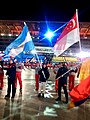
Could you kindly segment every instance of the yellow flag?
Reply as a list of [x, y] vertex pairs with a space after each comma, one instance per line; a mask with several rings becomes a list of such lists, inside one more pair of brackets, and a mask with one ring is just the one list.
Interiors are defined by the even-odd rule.
[[81, 82], [87, 78], [89, 75], [90, 77], [90, 58], [87, 58], [87, 59], [83, 61], [80, 69], [80, 82]]

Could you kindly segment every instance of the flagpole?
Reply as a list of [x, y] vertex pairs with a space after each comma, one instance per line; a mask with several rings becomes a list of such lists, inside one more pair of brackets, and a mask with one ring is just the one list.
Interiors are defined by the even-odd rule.
[[61, 78], [62, 77], [63, 77], [67, 74], [72, 70], [76, 68], [82, 64], [78, 64], [74, 66], [66, 72], [57, 78], [57, 80]]
[[[37, 52], [35, 52], [35, 54], [37, 58], [40, 65], [40, 68], [42, 68], [41, 63], [37, 54]], [[36, 50], [35, 49], [35, 51], [36, 51]]]
[[[41, 66], [41, 62], [40, 61], [35, 48], [34, 47], [36, 57], [37, 57], [39, 64], [40, 64], [40, 68], [43, 68]], [[24, 25], [26, 25], [26, 22], [24, 22]]]
[[[37, 54], [37, 53], [36, 51], [36, 56], [40, 65], [41, 70], [42, 68], [42, 67], [41, 63]], [[42, 72], [45, 79], [46, 77], [44, 71], [42, 69]]]
[[[77, 31], [78, 29], [78, 33], [80, 33], [79, 28], [78, 15], [78, 10], [76, 8], [76, 14], [77, 18], [76, 16], [77, 20], [77, 29], [78, 27]], [[79, 43], [80, 53], [82, 50], [81, 49], [81, 45], [80, 36], [79, 34]]]
[[26, 22], [24, 22], [24, 25], [26, 25]]

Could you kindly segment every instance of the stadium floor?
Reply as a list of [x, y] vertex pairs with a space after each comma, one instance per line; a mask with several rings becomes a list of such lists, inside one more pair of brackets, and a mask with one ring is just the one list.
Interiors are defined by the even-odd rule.
[[[30, 70], [26, 69], [22, 74], [23, 82], [23, 87], [22, 94], [23, 95], [19, 94], [19, 84], [16, 93], [16, 95], [14, 101], [9, 100], [5, 100], [4, 97], [6, 95], [7, 89], [7, 79], [5, 75], [4, 82], [4, 87], [2, 91], [0, 91], [0, 120], [53, 120], [51, 119], [56, 120], [90, 120], [90, 101], [86, 101], [85, 103], [78, 107], [76, 107], [70, 110], [67, 110], [67, 104], [62, 103], [60, 102], [56, 102], [55, 99], [57, 96], [57, 92], [56, 92], [54, 87], [55, 83], [55, 81], [49, 79], [47, 82], [45, 98], [38, 98], [37, 95], [38, 94], [36, 90], [35, 89], [35, 85], [34, 70]], [[62, 98], [64, 101], [64, 95], [62, 90]], [[69, 98], [70, 100], [70, 97]]]

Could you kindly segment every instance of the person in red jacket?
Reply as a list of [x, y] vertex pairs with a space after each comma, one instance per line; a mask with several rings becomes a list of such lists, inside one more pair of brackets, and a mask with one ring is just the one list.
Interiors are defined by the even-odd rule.
[[38, 62], [37, 65], [35, 69], [35, 86], [36, 92], [39, 88], [39, 76], [38, 71], [40, 70], [40, 66]]
[[0, 57], [0, 90], [2, 90], [4, 86], [4, 81], [3, 80], [4, 76], [3, 65], [2, 57]]
[[[55, 75], [56, 75], [59, 68], [58, 65], [55, 64], [53, 71]], [[59, 80], [55, 79], [55, 87], [56, 93], [58, 90], [58, 81]]]
[[17, 60], [16, 65], [16, 79], [17, 79], [19, 83], [20, 88], [19, 92], [20, 90], [20, 94], [22, 94], [22, 78], [21, 77], [22, 69], [24, 69], [24, 64], [22, 62], [18, 62]]
[[70, 92], [74, 87], [75, 83], [75, 77], [77, 70], [77, 68], [74, 68], [74, 70], [72, 64], [71, 66], [71, 70], [69, 74], [69, 85], [68, 83], [69, 86], [68, 87]]

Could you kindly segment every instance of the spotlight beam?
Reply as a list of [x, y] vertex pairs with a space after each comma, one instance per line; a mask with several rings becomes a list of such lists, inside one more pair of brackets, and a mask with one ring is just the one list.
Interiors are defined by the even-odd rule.
[[[56, 33], [56, 32], [65, 26], [66, 26], [67, 23], [65, 23], [65, 24], [59, 27], [59, 28], [52, 32], [52, 34]], [[40, 40], [38, 41], [41, 41], [47, 38], [47, 35], [44, 36], [46, 37], [44, 37]], [[49, 30], [48, 32], [50, 33]]]

